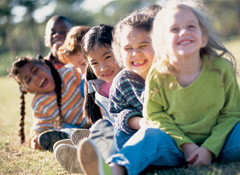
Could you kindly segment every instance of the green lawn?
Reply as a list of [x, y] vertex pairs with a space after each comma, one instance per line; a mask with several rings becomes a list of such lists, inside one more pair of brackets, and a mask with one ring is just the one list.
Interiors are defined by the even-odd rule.
[[[20, 94], [18, 90], [18, 86], [13, 79], [8, 78], [4, 77], [0, 77], [0, 136], [0, 175], [4, 174], [12, 174], [21, 175], [26, 174], [33, 175], [38, 174], [45, 175], [68, 174], [57, 162], [54, 157], [53, 153], [46, 151], [40, 151], [31, 149], [20, 145], [19, 140], [18, 134], [19, 112], [20, 102], [19, 98]], [[220, 174], [223, 175], [235, 175], [240, 174], [240, 163], [231, 163], [229, 164], [214, 164], [208, 167], [194, 168], [183, 168], [171, 170], [159, 170], [154, 173], [148, 173], [149, 175], [156, 174], [168, 174], [181, 175], [185, 174], [214, 175]], [[31, 109], [30, 105], [32, 96], [27, 94], [26, 103], [26, 109], [25, 132], [28, 137], [30, 127], [32, 122], [31, 113]], [[230, 42], [226, 42], [226, 45], [229, 50], [231, 50], [238, 60], [238, 67], [240, 67], [240, 50], [239, 48], [240, 44], [240, 40]]]

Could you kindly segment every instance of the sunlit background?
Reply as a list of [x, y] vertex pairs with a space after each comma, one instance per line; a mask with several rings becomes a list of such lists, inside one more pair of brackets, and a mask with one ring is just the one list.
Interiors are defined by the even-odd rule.
[[[7, 75], [7, 69], [11, 64], [14, 59], [18, 56], [24, 56], [29, 55], [34, 56], [38, 54], [45, 56], [50, 50], [44, 46], [44, 32], [46, 23], [49, 18], [54, 15], [63, 15], [67, 17], [72, 21], [74, 25], [85, 25], [92, 26], [102, 24], [115, 25], [120, 20], [125, 17], [134, 10], [155, 4], [159, 4], [168, 0], [0, 0], [0, 76], [4, 76]], [[213, 16], [213, 23], [222, 38], [226, 41], [239, 39], [240, 31], [240, 0], [202, 0], [206, 5]]]

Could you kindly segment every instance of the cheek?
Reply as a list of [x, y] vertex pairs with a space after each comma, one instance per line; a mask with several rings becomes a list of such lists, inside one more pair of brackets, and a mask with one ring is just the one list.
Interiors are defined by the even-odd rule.
[[90, 66], [92, 69], [95, 75], [98, 77], [100, 76], [100, 72], [97, 66]]
[[130, 68], [130, 63], [131, 65], [130, 59], [126, 58], [124, 60], [123, 58], [123, 63], [124, 67], [129, 68]]

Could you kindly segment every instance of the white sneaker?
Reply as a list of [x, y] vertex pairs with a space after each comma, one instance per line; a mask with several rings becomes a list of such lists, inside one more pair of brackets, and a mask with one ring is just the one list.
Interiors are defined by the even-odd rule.
[[82, 169], [81, 168], [79, 161], [78, 163], [77, 152], [77, 147], [76, 147], [72, 145], [66, 144], [61, 144], [57, 146], [54, 151], [54, 155], [59, 164], [66, 170], [70, 173], [83, 173]]
[[72, 139], [62, 139], [64, 140], [60, 140], [56, 142], [53, 146], [53, 150], [55, 150], [58, 145], [63, 144], [73, 145], [72, 141], [70, 140]]
[[78, 159], [80, 163], [81, 167], [84, 172], [85, 175], [111, 175], [112, 173], [112, 171], [110, 167], [105, 162], [97, 146], [93, 140], [86, 138], [85, 138], [80, 141], [79, 146], [77, 149]]
[[76, 146], [78, 146], [79, 142], [84, 138], [89, 136], [90, 130], [88, 129], [77, 129], [73, 131], [71, 135], [71, 139], [72, 143]]
[[111, 155], [115, 153], [116, 153], [117, 148], [115, 142], [114, 132], [114, 128], [112, 124], [109, 120], [105, 119], [100, 119], [91, 127], [90, 131], [89, 138], [93, 140], [96, 144], [102, 155], [105, 160]]

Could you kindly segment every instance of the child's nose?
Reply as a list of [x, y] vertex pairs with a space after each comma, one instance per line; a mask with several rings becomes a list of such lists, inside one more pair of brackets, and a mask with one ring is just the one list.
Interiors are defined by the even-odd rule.
[[56, 32], [54, 35], [54, 37], [65, 37], [66, 33], [67, 32], [63, 32], [59, 31], [60, 32]]
[[105, 65], [101, 65], [101, 66], [100, 70], [103, 71], [107, 70], [107, 67], [109, 66]]
[[188, 31], [185, 29], [181, 29], [179, 35], [182, 36], [188, 35]]
[[32, 75], [32, 77], [33, 81], [37, 83], [40, 79], [41, 78], [37, 75]]
[[134, 49], [132, 53], [132, 56], [137, 57], [141, 55], [141, 51], [140, 53], [139, 49]]

